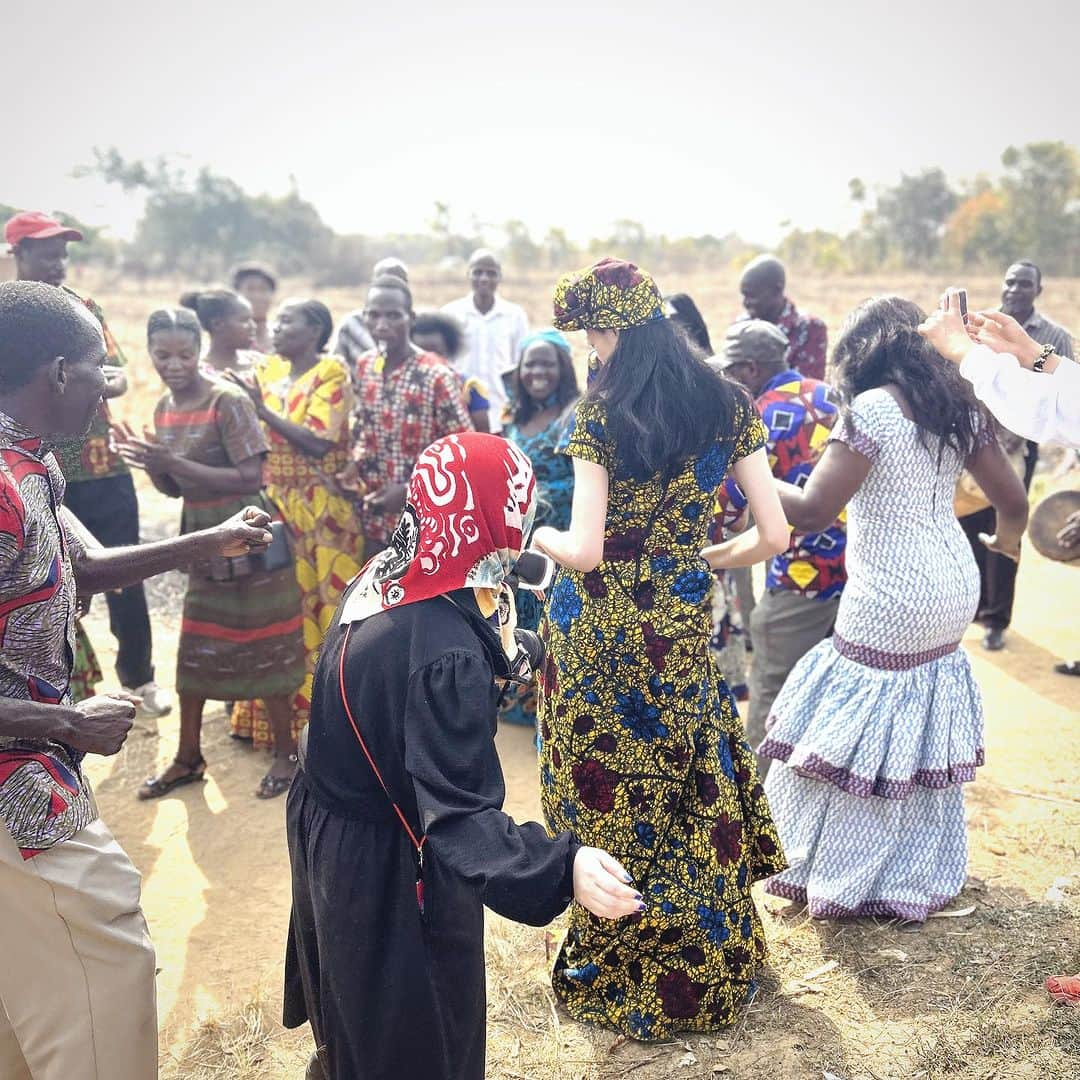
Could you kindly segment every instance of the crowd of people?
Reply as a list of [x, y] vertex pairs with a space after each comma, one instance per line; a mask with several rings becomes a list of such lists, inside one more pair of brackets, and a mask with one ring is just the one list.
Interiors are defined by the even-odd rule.
[[[1008, 267], [1000, 311], [961, 316], [954, 291], [931, 317], [901, 297], [869, 299], [848, 316], [827, 367], [825, 325], [790, 302], [783, 264], [769, 255], [751, 261], [740, 282], [746, 315], [725, 330], [719, 353], [691, 296], [662, 293], [648, 272], [614, 257], [562, 277], [554, 288], [551, 326], [531, 330], [524, 309], [502, 298], [499, 258], [481, 248], [468, 261], [469, 294], [437, 311], [416, 313], [407, 267], [395, 257], [377, 263], [362, 307], [338, 326], [318, 299], [277, 299], [274, 271], [254, 262], [237, 267], [229, 287], [198, 289], [148, 315], [145, 348], [164, 390], [145, 427], [116, 421], [107, 403], [126, 392], [125, 360], [98, 305], [64, 286], [66, 247], [82, 235], [37, 211], [6, 223], [19, 281], [0, 286], [0, 602], [0, 875], [9, 905], [0, 993], [0, 1076], [155, 1076], [154, 953], [139, 906], [138, 874], [100, 819], [80, 766], [84, 753], [115, 754], [136, 719], [153, 724], [172, 704], [155, 680], [143, 578], [179, 566], [187, 571], [175, 681], [181, 722], [174, 761], [136, 792], [153, 800], [206, 777], [200, 734], [207, 700], [227, 702], [232, 735], [271, 752], [257, 798], [287, 797], [293, 904], [285, 967], [285, 1024], [313, 1027], [312, 1078], [485, 1075], [483, 907], [541, 926], [572, 905], [551, 985], [570, 1016], [645, 1042], [728, 1025], [752, 996], [767, 944], [750, 886], [805, 905], [814, 917], [882, 916], [920, 923], [959, 894], [967, 869], [963, 789], [983, 762], [982, 701], [960, 638], [977, 617], [990, 650], [1004, 646], [1038, 442], [1080, 442], [1070, 335], [1033, 308], [1042, 280], [1030, 261]], [[510, 820], [493, 734], [499, 720], [535, 729], [544, 826]], [[179, 537], [140, 545], [133, 468], [181, 504]], [[95, 695], [102, 674], [76, 611], [106, 592], [122, 691]], [[591, 348], [582, 389], [566, 334], [581, 331]], [[525, 553], [549, 570], [541, 587], [527, 575]], [[963, 485], [982, 502], [958, 519]], [[1080, 541], [1080, 516], [1060, 533], [1064, 544]], [[748, 570], [766, 563], [760, 597]]]

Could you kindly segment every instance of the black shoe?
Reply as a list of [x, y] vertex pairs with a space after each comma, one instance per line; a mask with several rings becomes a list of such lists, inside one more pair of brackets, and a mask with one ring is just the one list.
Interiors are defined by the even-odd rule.
[[989, 651], [999, 651], [1005, 648], [1005, 644], [1004, 629], [998, 628], [991, 628], [986, 633], [983, 639], [983, 648]]

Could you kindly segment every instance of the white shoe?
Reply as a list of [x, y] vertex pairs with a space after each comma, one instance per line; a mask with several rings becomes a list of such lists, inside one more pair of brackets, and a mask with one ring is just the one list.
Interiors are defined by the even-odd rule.
[[170, 713], [172, 709], [172, 701], [170, 695], [151, 680], [137, 688], [124, 688], [128, 692], [141, 699], [141, 704], [136, 707], [136, 719], [157, 719]]

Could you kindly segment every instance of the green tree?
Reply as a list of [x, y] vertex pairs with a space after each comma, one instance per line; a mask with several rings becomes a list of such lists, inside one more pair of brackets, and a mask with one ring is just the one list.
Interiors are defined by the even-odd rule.
[[1006, 149], [1001, 158], [1006, 170], [1001, 182], [1009, 223], [1007, 239], [1011, 250], [1008, 258], [1030, 257], [1045, 269], [1057, 273], [1080, 273], [1080, 162], [1076, 149], [1061, 142], [1044, 141]]
[[885, 191], [879, 196], [872, 220], [882, 228], [890, 246], [906, 266], [923, 267], [937, 259], [945, 223], [957, 203], [957, 196], [950, 187], [944, 172], [939, 168], [930, 168], [916, 175], [902, 175], [899, 184]]
[[146, 203], [131, 252], [151, 270], [176, 271], [205, 276], [217, 274], [240, 258], [256, 256], [273, 262], [286, 272], [305, 272], [315, 269], [328, 257], [334, 235], [313, 206], [301, 197], [294, 182], [287, 196], [249, 195], [234, 181], [203, 167], [193, 176], [161, 157], [154, 162], [128, 161], [114, 148], [94, 151], [95, 162], [76, 171], [81, 175], [95, 174], [127, 191], [145, 191]]

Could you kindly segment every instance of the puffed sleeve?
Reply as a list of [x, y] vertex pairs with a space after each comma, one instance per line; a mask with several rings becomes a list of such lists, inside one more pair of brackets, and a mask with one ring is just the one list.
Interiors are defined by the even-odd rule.
[[614, 471], [614, 448], [607, 433], [605, 411], [601, 403], [585, 399], [579, 402], [568, 421], [566, 431], [558, 448], [559, 452], [570, 457], [600, 465], [610, 473]]
[[495, 704], [492, 694], [492, 669], [478, 654], [456, 649], [412, 674], [409, 685], [405, 724], [405, 764], [413, 782], [420, 819], [431, 855], [481, 889], [484, 904], [505, 917], [533, 925], [544, 925], [558, 915], [572, 899], [572, 866], [580, 844], [566, 831], [551, 840], [542, 826], [532, 821], [519, 825], [501, 810], [506, 790], [493, 739]]
[[761, 418], [755, 409], [748, 405], [740, 405], [735, 420], [735, 428], [737, 432], [734, 449], [729, 464], [729, 469], [739, 461], [760, 449], [766, 445], [768, 432]]
[[353, 409], [353, 387], [349, 372], [339, 357], [328, 355], [321, 360], [313, 382], [313, 386], [300, 423], [316, 435], [334, 444], [340, 439], [342, 431], [349, 422]]
[[898, 408], [887, 391], [879, 388], [857, 395], [846, 412], [842, 413], [830, 433], [829, 440], [843, 443], [872, 462], [876, 461], [881, 451], [881, 436], [890, 430], [893, 425]]
[[219, 432], [229, 460], [234, 465], [255, 456], [267, 453], [269, 448], [254, 405], [247, 394], [239, 390], [226, 389], [218, 398], [215, 411]]

